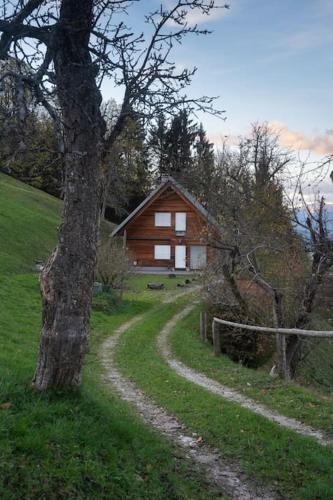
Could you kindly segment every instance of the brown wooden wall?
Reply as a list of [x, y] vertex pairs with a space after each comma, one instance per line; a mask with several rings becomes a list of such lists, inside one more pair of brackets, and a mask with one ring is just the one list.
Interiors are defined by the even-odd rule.
[[[188, 266], [190, 257], [189, 250], [189, 245], [206, 245], [207, 223], [194, 207], [171, 188], [169, 188], [163, 192], [147, 207], [127, 224], [125, 228], [126, 232], [126, 241], [127, 247], [135, 260], [139, 266], [174, 266], [174, 249], [176, 245], [187, 245], [187, 258]], [[169, 244], [171, 247], [171, 260], [154, 260], [154, 244]], [[186, 232], [182, 237], [175, 234], [175, 212], [186, 212]], [[171, 227], [155, 227], [155, 212], [171, 212]], [[212, 253], [208, 252], [208, 259]]]

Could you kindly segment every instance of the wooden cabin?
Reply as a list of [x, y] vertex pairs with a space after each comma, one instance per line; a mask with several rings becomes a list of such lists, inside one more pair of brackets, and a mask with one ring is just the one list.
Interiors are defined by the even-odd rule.
[[196, 270], [204, 268], [213, 257], [215, 251], [209, 246], [208, 239], [209, 234], [219, 229], [217, 223], [202, 205], [179, 183], [169, 176], [164, 176], [160, 185], [112, 232], [112, 236], [122, 236], [127, 249], [132, 257], [134, 266], [153, 268], [162, 268], [180, 270]]

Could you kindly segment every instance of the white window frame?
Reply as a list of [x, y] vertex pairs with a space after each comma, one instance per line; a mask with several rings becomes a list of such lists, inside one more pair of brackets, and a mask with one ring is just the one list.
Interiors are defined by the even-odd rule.
[[171, 258], [171, 246], [169, 245], [154, 245], [154, 259], [157, 260], [170, 260]]
[[178, 232], [182, 232], [182, 233], [186, 232], [187, 215], [186, 212], [176, 212], [175, 217], [175, 231]]
[[171, 212], [155, 212], [155, 227], [171, 227]]

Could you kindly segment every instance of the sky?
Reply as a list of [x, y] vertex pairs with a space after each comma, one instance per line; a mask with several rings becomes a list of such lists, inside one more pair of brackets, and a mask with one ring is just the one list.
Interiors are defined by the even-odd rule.
[[[229, 0], [229, 10], [218, 9], [209, 16], [194, 16], [200, 27], [212, 30], [212, 34], [202, 37], [188, 37], [184, 44], [175, 50], [174, 59], [180, 68], [197, 66], [198, 70], [188, 92], [192, 96], [208, 95], [219, 96], [215, 104], [217, 108], [225, 110], [225, 121], [205, 114], [197, 118], [202, 121], [212, 141], [219, 145], [225, 136], [234, 137], [248, 133], [251, 123], [267, 121], [280, 133], [282, 145], [298, 150], [303, 158], [307, 158], [308, 152], [316, 159], [333, 153], [333, 0]], [[131, 9], [127, 23], [137, 29], [142, 27], [143, 11], [151, 10], [161, 3], [156, 0], [144, 0]], [[104, 99], [114, 97], [117, 101], [121, 101], [121, 89], [114, 89], [110, 83], [105, 83], [103, 89]], [[325, 187], [333, 201], [333, 183], [326, 182]], [[165, 4], [172, 4], [171, 0], [167, 0]]]

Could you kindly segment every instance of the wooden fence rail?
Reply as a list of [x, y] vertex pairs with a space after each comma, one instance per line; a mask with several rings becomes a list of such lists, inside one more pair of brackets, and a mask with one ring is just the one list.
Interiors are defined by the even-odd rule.
[[286, 354], [286, 339], [288, 335], [293, 335], [316, 338], [333, 338], [333, 331], [328, 331], [306, 330], [294, 328], [293, 329], [287, 328], [261, 327], [263, 326], [250, 325], [233, 322], [214, 317], [212, 323], [212, 332], [214, 351], [214, 356], [220, 356], [222, 351], [221, 341], [221, 337], [218, 325], [224, 325], [247, 330], [276, 335], [277, 343], [277, 355], [278, 359], [277, 366], [279, 375], [283, 378], [290, 379], [290, 371], [287, 365]]
[[229, 321], [213, 317], [213, 325], [216, 323], [225, 325], [230, 326], [236, 328], [240, 328], [252, 331], [255, 331], [263, 333], [290, 335], [307, 336], [321, 338], [329, 337], [333, 337], [333, 331], [323, 331], [309, 330], [281, 328], [265, 327], [253, 325], [248, 325]]

